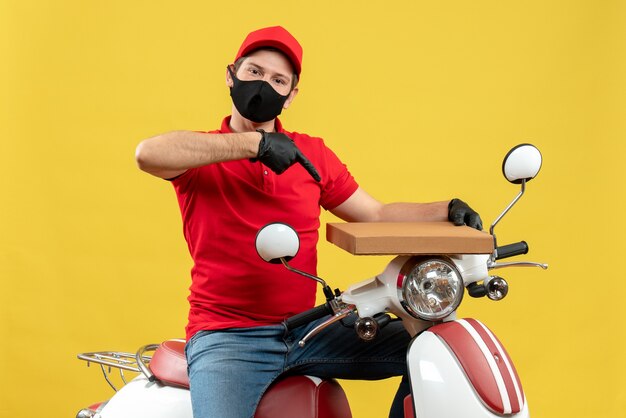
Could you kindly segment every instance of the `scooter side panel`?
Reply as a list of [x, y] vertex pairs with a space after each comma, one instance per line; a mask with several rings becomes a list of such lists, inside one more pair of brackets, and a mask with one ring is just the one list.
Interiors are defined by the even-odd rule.
[[524, 404], [524, 396], [522, 386], [514, 366], [508, 354], [492, 332], [483, 324], [474, 319], [466, 318], [437, 325], [428, 330], [435, 334], [450, 348], [476, 391], [486, 405], [493, 411], [500, 414], [518, 413]]
[[149, 382], [144, 376], [140, 375], [119, 390], [109, 401], [100, 413], [100, 418], [192, 418], [191, 402], [189, 390]]
[[[436, 335], [429, 331], [425, 331], [413, 340], [408, 350], [407, 359], [414, 403], [414, 408], [417, 418], [456, 418], [460, 417], [477, 418], [490, 418], [504, 416], [493, 412], [482, 402], [458, 361], [455, 355], [445, 343]], [[507, 414], [506, 417], [525, 418], [529, 417], [527, 402], [518, 414]]]

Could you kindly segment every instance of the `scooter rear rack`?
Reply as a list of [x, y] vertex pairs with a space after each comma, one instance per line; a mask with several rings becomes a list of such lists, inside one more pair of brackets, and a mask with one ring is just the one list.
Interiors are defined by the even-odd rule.
[[82, 353], [77, 355], [78, 359], [86, 361], [88, 368], [91, 363], [99, 364], [104, 377], [108, 384], [112, 387], [114, 391], [118, 391], [116, 387], [111, 381], [109, 377], [113, 368], [118, 369], [122, 381], [126, 384], [127, 382], [123, 371], [128, 371], [137, 373], [141, 373], [142, 371], [138, 362], [139, 358], [145, 365], [150, 362], [152, 356], [144, 355], [140, 355], [133, 353], [109, 351], [102, 351], [96, 352]]

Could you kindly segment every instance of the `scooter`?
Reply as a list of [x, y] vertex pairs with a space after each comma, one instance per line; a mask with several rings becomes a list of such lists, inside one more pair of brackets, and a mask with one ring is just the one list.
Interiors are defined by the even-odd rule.
[[[503, 174], [509, 182], [521, 185], [521, 191], [491, 225], [489, 235], [472, 229], [472, 233], [486, 235], [489, 240], [489, 248], [474, 249], [467, 245], [459, 252], [457, 246], [432, 249], [392, 248], [393, 254], [402, 254], [391, 261], [381, 274], [353, 285], [343, 292], [331, 289], [322, 278], [294, 269], [288, 262], [299, 252], [298, 234], [286, 224], [276, 223], [266, 225], [257, 233], [256, 246], [259, 256], [267, 262], [282, 263], [287, 269], [322, 284], [326, 303], [285, 320], [287, 328], [295, 328], [321, 318], [328, 317], [298, 342], [303, 347], [325, 328], [349, 317], [355, 318], [354, 329], [359, 338], [368, 342], [375, 338], [382, 327], [391, 321], [391, 315], [401, 319], [412, 338], [406, 355], [412, 394], [404, 400], [405, 418], [502, 417], [524, 418], [529, 416], [528, 404], [518, 375], [511, 359], [493, 332], [475, 318], [456, 319], [456, 313], [466, 289], [471, 298], [487, 297], [495, 301], [501, 300], [508, 294], [508, 283], [501, 277], [489, 274], [491, 270], [517, 266], [548, 268], [546, 264], [530, 262], [497, 262], [502, 259], [528, 253], [528, 245], [525, 241], [498, 247], [494, 228], [525, 193], [526, 183], [537, 175], [542, 165], [542, 154], [532, 144], [521, 144], [510, 150], [502, 163]], [[80, 353], [77, 358], [99, 365], [107, 382], [116, 390], [111, 378], [112, 369], [116, 369], [125, 385], [109, 400], [79, 410], [77, 418], [167, 417], [176, 418], [192, 417], [183, 339], [143, 346], [135, 353], [113, 352]], [[345, 393], [336, 381], [307, 376], [291, 376], [279, 380], [268, 389], [256, 412], [255, 418], [350, 418], [351, 414]], [[425, 223], [414, 228], [431, 231], [444, 226]], [[128, 383], [123, 371], [140, 373]]]

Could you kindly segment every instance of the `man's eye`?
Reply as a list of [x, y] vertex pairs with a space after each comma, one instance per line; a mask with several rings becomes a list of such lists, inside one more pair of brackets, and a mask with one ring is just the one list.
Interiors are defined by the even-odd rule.
[[286, 84], [286, 82], [284, 80], [280, 79], [275, 79], [275, 81], [274, 79], [275, 83], [282, 85]]
[[249, 69], [248, 71], [252, 74], [257, 75], [261, 74], [260, 73], [257, 69]]

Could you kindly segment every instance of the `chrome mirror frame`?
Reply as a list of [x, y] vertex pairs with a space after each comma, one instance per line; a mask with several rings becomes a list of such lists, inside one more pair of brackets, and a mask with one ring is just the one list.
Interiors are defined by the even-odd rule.
[[495, 227], [500, 221], [520, 199], [526, 191], [526, 183], [536, 177], [541, 168], [542, 162], [542, 156], [538, 148], [531, 144], [524, 143], [515, 146], [505, 155], [502, 165], [502, 171], [505, 178], [512, 183], [521, 185], [521, 189], [519, 193], [491, 225], [489, 232], [493, 237], [494, 241], [494, 252], [490, 261], [495, 262], [497, 247], [497, 240], [494, 231]]
[[265, 225], [258, 231], [255, 240], [255, 247], [258, 254], [265, 262], [276, 264], [280, 264], [282, 259], [290, 260], [298, 254], [300, 243], [298, 233], [289, 225], [284, 223], [276, 222]]
[[515, 184], [520, 184], [525, 181], [527, 182], [536, 177], [540, 170], [542, 165], [542, 155], [538, 148], [531, 144], [525, 143], [514, 147], [508, 152], [503, 160], [502, 167], [503, 174], [508, 181]]
[[295, 229], [286, 223], [277, 222], [266, 225], [259, 230], [255, 239], [255, 246], [258, 254], [264, 261], [274, 264], [283, 264], [288, 270], [314, 280], [326, 288], [327, 286], [326, 282], [321, 278], [299, 270], [289, 265], [288, 261], [295, 257], [299, 250], [299, 237]]

